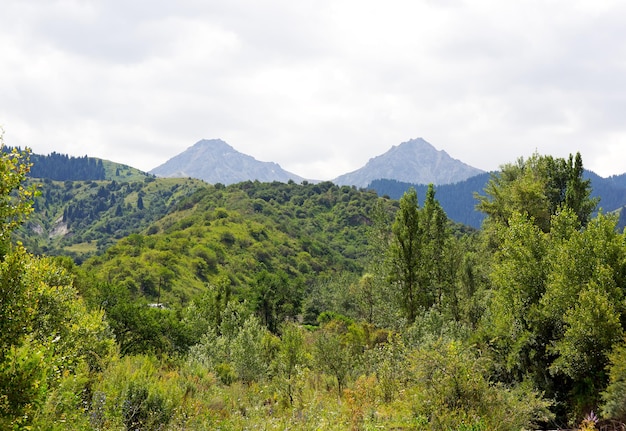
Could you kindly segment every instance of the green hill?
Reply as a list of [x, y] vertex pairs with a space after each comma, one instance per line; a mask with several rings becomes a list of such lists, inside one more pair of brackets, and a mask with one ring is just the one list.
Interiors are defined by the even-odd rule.
[[151, 175], [130, 166], [106, 160], [102, 160], [106, 180], [111, 180], [121, 182], [140, 181]]

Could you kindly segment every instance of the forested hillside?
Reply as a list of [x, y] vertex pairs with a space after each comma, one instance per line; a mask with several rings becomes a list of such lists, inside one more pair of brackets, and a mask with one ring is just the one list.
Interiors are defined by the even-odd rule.
[[[581, 156], [561, 159], [538, 155], [506, 165], [489, 180], [477, 203], [486, 220], [480, 230], [466, 230], [450, 222], [433, 186], [420, 193], [411, 187], [398, 201], [379, 197], [375, 193], [331, 184], [246, 183], [197, 187], [193, 193], [171, 201], [166, 214], [79, 264], [66, 256], [34, 256], [8, 235], [33, 213], [34, 184], [25, 187], [28, 170], [26, 155], [15, 152], [1, 158], [0, 246], [0, 429], [104, 430], [313, 429], [486, 430], [554, 429], [564, 427], [591, 430], [626, 420], [624, 343], [626, 267], [626, 236], [615, 229], [617, 218], [596, 212], [589, 181], [584, 179]], [[139, 201], [139, 191], [160, 184], [149, 180], [136, 184], [42, 182], [42, 191], [57, 194], [70, 187], [94, 198]], [[63, 211], [70, 226], [88, 215], [71, 198]]]
[[128, 181], [54, 181], [47, 179], [29, 179], [26, 183], [35, 187], [38, 193], [33, 202], [33, 212], [28, 222], [15, 232], [14, 237], [24, 243], [32, 253], [53, 255], [67, 255], [81, 261], [87, 256], [104, 250], [119, 239], [146, 228], [153, 222], [160, 219], [176, 206], [177, 202], [206, 184], [198, 180], [186, 179], [155, 179], [144, 175], [140, 180]]
[[69, 180], [101, 180], [105, 179], [105, 171], [102, 160], [86, 157], [72, 157], [54, 152], [46, 156], [35, 154], [31, 155], [31, 161], [33, 165], [30, 172], [31, 176], [39, 178], [48, 178], [54, 180], [64, 181]]
[[[291, 301], [292, 318], [299, 314], [303, 294], [317, 279], [344, 274], [358, 275], [363, 271], [367, 250], [367, 231], [373, 206], [379, 200], [373, 192], [362, 192], [350, 187], [338, 187], [331, 183], [311, 184], [246, 182], [225, 187], [220, 185], [203, 187], [193, 195], [179, 202], [176, 209], [147, 229], [143, 234], [130, 236], [109, 249], [102, 255], [86, 261], [83, 268], [100, 279], [122, 284], [131, 292], [155, 302], [164, 302], [169, 306], [181, 306], [205, 289], [206, 283], [217, 284], [225, 278], [233, 291], [250, 300], [261, 294], [259, 285], [271, 278], [284, 291], [285, 299]], [[387, 201], [387, 212], [394, 212], [394, 202]]]
[[[31, 178], [45, 179], [57, 181], [91, 181], [104, 180], [129, 181], [140, 180], [149, 175], [129, 166], [87, 156], [76, 157], [53, 152], [47, 155], [30, 153], [29, 158], [32, 165], [28, 174]], [[14, 150], [21, 152], [21, 148], [16, 148], [4, 146], [1, 151], [5, 153], [10, 153]]]
[[[30, 154], [30, 161], [33, 165], [30, 170], [29, 176], [36, 178], [45, 178], [58, 181], [93, 180], [104, 180], [106, 176], [104, 165], [102, 160], [85, 156], [83, 157], [76, 157], [53, 152], [47, 155]], [[15, 149], [11, 147], [3, 147], [2, 151], [6, 153], [12, 152]], [[21, 152], [21, 148], [15, 148], [16, 151]]]
[[[437, 197], [449, 218], [454, 221], [479, 229], [486, 215], [475, 209], [477, 202], [475, 197], [475, 193], [481, 193], [485, 186], [489, 180], [491, 174], [485, 173], [470, 178], [464, 181], [452, 184], [446, 184], [437, 186]], [[424, 196], [429, 185], [405, 183], [393, 180], [381, 179], [370, 182], [368, 189], [374, 190], [381, 196], [388, 196], [393, 199], [400, 199], [405, 192], [411, 188], [413, 188], [417, 191], [419, 196]]]

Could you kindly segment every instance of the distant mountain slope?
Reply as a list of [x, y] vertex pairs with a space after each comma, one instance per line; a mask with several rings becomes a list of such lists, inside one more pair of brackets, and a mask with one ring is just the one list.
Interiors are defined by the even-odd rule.
[[[483, 194], [483, 190], [490, 177], [490, 173], [483, 173], [458, 183], [441, 185], [435, 187], [435, 196], [446, 213], [449, 219], [462, 224], [476, 228], [480, 228], [485, 216], [480, 212], [474, 209], [477, 202], [474, 197], [475, 192]], [[374, 190], [381, 196], [388, 196], [392, 199], [398, 199], [411, 187], [415, 188], [418, 196], [418, 200], [421, 206], [425, 198], [428, 186], [421, 184], [414, 184], [385, 179], [381, 179], [372, 181], [368, 188]]]
[[303, 178], [284, 170], [276, 163], [259, 161], [250, 156], [239, 152], [225, 142], [219, 139], [202, 140], [178, 155], [150, 171], [151, 174], [162, 177], [189, 177], [201, 179], [211, 184], [221, 183], [227, 185], [249, 180], [253, 181], [268, 182], [277, 181], [286, 183], [290, 180], [301, 182]]
[[589, 171], [585, 171], [585, 178], [591, 179], [592, 187], [592, 197], [600, 197], [600, 201], [597, 208], [605, 213], [614, 213], [618, 214], [618, 229], [623, 230], [626, 226], [626, 174], [604, 178], [599, 176], [593, 172]]
[[366, 187], [373, 181], [379, 179], [388, 179], [415, 184], [427, 184], [432, 183], [436, 185], [455, 183], [485, 172], [450, 157], [445, 151], [439, 151], [422, 138], [417, 138], [392, 147], [389, 151], [379, 156], [372, 158], [364, 167], [336, 178], [332, 181], [339, 185], [354, 185], [360, 187]]
[[[28, 177], [33, 178], [46, 179], [56, 181], [81, 181], [112, 180], [124, 182], [142, 180], [147, 177], [147, 174], [135, 168], [125, 165], [102, 159], [87, 156], [79, 157], [72, 156], [55, 152], [46, 155], [33, 153], [30, 154], [30, 161], [32, 164]], [[11, 152], [14, 147], [3, 146], [2, 151], [7, 152]], [[23, 151], [20, 147], [15, 147], [16, 150]]]
[[611, 176], [607, 178], [606, 179], [610, 181], [613, 185], [626, 188], [626, 173], [623, 174]]
[[[448, 217], [452, 220], [472, 227], [479, 228], [484, 218], [483, 214], [475, 210], [476, 201], [473, 196], [475, 192], [484, 195], [484, 189], [490, 177], [491, 173], [484, 173], [453, 184], [438, 185], [435, 189], [436, 195]], [[591, 180], [592, 192], [591, 197], [600, 197], [599, 207], [604, 213], [617, 212], [620, 216], [618, 224], [619, 229], [626, 227], [626, 189], [625, 175], [616, 177], [603, 178], [590, 171], [585, 171], [584, 178]], [[418, 199], [423, 200], [428, 186], [421, 184], [416, 184], [386, 179], [379, 179], [371, 182], [367, 188], [374, 190], [380, 195], [385, 195], [393, 199], [399, 199], [410, 187], [414, 187], [418, 195]]]

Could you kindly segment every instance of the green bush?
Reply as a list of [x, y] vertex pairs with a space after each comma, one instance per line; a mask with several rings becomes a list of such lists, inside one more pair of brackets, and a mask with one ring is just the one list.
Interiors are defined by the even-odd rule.
[[626, 421], [626, 344], [622, 343], [615, 346], [609, 356], [610, 363], [608, 368], [609, 374], [609, 383], [606, 389], [602, 394], [602, 398], [603, 404], [601, 410], [602, 416], [608, 419], [612, 419]]

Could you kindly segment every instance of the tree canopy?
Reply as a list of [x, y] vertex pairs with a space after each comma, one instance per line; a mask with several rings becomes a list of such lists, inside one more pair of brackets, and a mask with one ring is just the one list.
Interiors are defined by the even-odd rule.
[[563, 208], [568, 207], [575, 213], [581, 226], [586, 226], [599, 200], [591, 198], [590, 180], [584, 180], [582, 158], [579, 153], [566, 159], [543, 156], [536, 153], [527, 159], [519, 158], [516, 163], [502, 165], [499, 172], [493, 173], [484, 191], [485, 195], [475, 195], [478, 200], [477, 208], [488, 216], [488, 222], [507, 225], [514, 212], [519, 212], [530, 219], [546, 233], [550, 230], [551, 217]]

